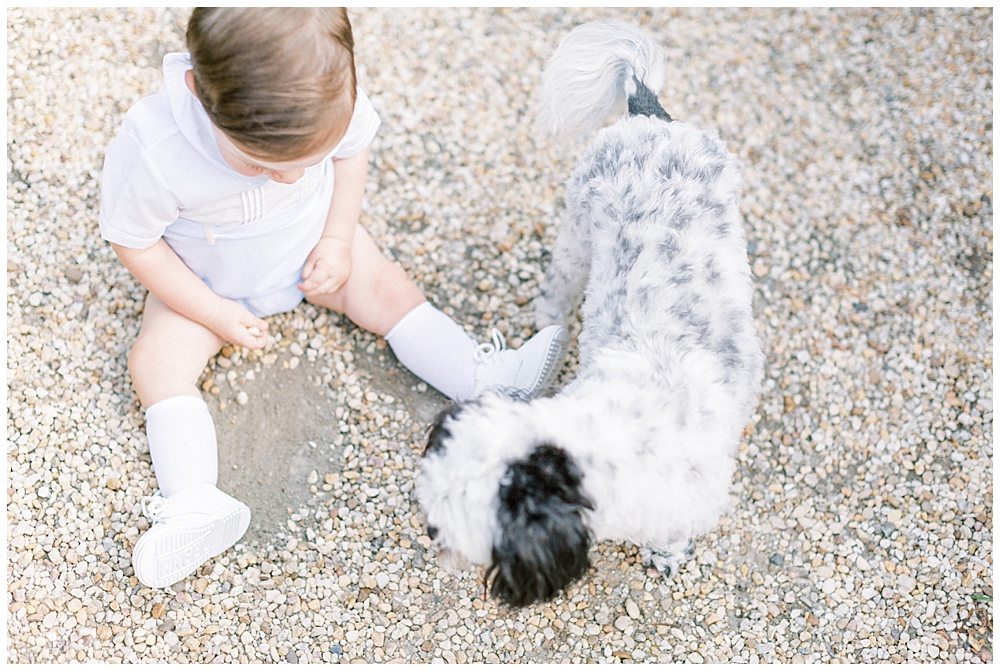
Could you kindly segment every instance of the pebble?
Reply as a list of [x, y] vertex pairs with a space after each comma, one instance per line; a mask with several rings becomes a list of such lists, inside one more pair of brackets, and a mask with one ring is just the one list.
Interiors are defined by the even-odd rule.
[[[308, 367], [337, 402], [337, 467], [300, 486], [317, 490], [263, 548], [239, 544], [170, 589], [140, 587], [129, 564], [130, 550], [147, 525], [138, 501], [155, 490], [140, 407], [126, 377], [127, 351], [138, 331], [145, 292], [99, 238], [97, 219], [103, 153], [130, 105], [161, 88], [162, 53], [182, 49], [188, 9], [11, 8], [8, 12], [8, 658], [11, 663], [508, 663], [512, 662], [985, 663], [992, 661], [992, 23], [989, 9], [910, 9], [369, 9], [352, 11], [359, 79], [384, 121], [373, 145], [362, 223], [428, 296], [483, 343], [497, 327], [513, 346], [533, 332], [531, 302], [548, 263], [568, 177], [583, 147], [557, 149], [537, 141], [530, 126], [542, 65], [572, 26], [596, 18], [625, 18], [653, 33], [668, 54], [662, 102], [674, 117], [717, 129], [745, 166], [743, 210], [753, 270], [757, 321], [768, 359], [759, 406], [740, 446], [730, 512], [716, 530], [696, 540], [696, 558], [669, 580], [643, 568], [634, 547], [602, 542], [592, 551], [593, 572], [552, 603], [511, 611], [484, 597], [480, 574], [439, 565], [412, 495], [425, 426], [407, 399], [388, 400], [381, 380], [357, 367], [358, 357], [387, 357], [385, 341], [311, 305], [268, 319], [268, 345], [255, 353], [235, 347], [211, 363], [202, 390], [213, 398], [275, 365]], [[574, 348], [559, 380], [572, 380], [578, 359]]]

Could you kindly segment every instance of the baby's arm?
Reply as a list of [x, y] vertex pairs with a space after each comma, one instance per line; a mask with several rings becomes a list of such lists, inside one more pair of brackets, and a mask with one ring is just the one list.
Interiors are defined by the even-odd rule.
[[[267, 341], [266, 333], [267, 323], [258, 318], [237, 302], [223, 298], [214, 292], [186, 266], [162, 238], [146, 249], [129, 248], [112, 243], [113, 248], [123, 264], [145, 287], [175, 312], [206, 327], [224, 340], [251, 349], [263, 348]], [[250, 329], [257, 329], [258, 336], [251, 335]]]
[[368, 170], [368, 153], [366, 149], [348, 158], [334, 160], [335, 179], [330, 208], [322, 237], [307, 259], [302, 272], [303, 280], [297, 287], [306, 294], [331, 294], [340, 289], [347, 280], [351, 271], [351, 252], [355, 229], [358, 223]]

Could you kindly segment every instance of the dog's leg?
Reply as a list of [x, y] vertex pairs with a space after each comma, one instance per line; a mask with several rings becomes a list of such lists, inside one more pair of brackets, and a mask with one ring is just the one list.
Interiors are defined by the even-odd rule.
[[[568, 328], [581, 301], [591, 265], [590, 223], [589, 218], [576, 197], [571, 192], [567, 197], [568, 203], [557, 234], [554, 250], [541, 287], [541, 295], [535, 300], [535, 320], [537, 330], [553, 324], [558, 324]], [[576, 190], [571, 183], [570, 192]]]
[[666, 578], [671, 578], [679, 572], [681, 566], [693, 557], [693, 540], [688, 540], [673, 544], [664, 549], [656, 549], [648, 547], [641, 548], [640, 556], [643, 566], [655, 568], [658, 572]]

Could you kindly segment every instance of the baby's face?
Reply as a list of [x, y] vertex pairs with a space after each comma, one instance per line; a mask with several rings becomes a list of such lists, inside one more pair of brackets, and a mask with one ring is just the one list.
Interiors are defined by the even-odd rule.
[[292, 184], [304, 175], [305, 169], [316, 165], [326, 159], [339, 143], [342, 138], [338, 136], [331, 145], [315, 153], [299, 159], [288, 161], [273, 161], [256, 158], [248, 154], [231, 140], [219, 129], [213, 125], [213, 130], [221, 153], [227, 164], [242, 175], [253, 177], [264, 175], [273, 181], [286, 184]]

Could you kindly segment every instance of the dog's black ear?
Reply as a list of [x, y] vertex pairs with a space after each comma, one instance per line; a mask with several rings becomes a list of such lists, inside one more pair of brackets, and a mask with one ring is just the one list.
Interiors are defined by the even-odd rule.
[[588, 552], [593, 538], [583, 519], [583, 510], [594, 508], [581, 489], [582, 477], [576, 465], [565, 451], [547, 443], [535, 448], [527, 458], [510, 464], [500, 487], [498, 518], [501, 533], [492, 550], [492, 562], [486, 574], [487, 584], [492, 580], [491, 593], [504, 604], [519, 607], [552, 599], [568, 585], [582, 576], [590, 567]]
[[443, 442], [452, 435], [450, 431], [444, 426], [447, 421], [458, 416], [464, 407], [463, 405], [453, 403], [437, 414], [428, 431], [428, 435], [423, 454], [423, 456], [440, 452], [444, 449]]

